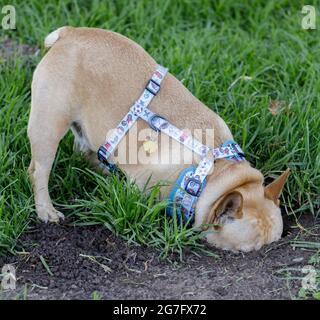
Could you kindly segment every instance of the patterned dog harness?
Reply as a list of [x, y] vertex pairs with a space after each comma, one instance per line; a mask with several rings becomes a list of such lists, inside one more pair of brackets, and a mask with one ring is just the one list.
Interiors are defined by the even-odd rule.
[[167, 214], [172, 217], [175, 207], [177, 216], [192, 224], [194, 220], [196, 202], [200, 196], [206, 184], [206, 178], [213, 166], [216, 159], [224, 158], [235, 161], [241, 161], [245, 159], [244, 154], [239, 145], [233, 141], [225, 141], [222, 145], [217, 148], [212, 148], [205, 145], [183, 131], [176, 127], [163, 117], [151, 111], [148, 107], [153, 98], [159, 92], [161, 83], [169, 70], [159, 65], [148, 83], [139, 99], [133, 105], [114, 131], [104, 144], [98, 149], [98, 159], [112, 172], [118, 169], [117, 165], [109, 159], [122, 139], [137, 120], [139, 118], [145, 120], [153, 130], [164, 133], [175, 140], [184, 145], [194, 152], [199, 155], [201, 159], [197, 167], [192, 166], [182, 171], [177, 181], [170, 192], [169, 201], [169, 205], [167, 209]]

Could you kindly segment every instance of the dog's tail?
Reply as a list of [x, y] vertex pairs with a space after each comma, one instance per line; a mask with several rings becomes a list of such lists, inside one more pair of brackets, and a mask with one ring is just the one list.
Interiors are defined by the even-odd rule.
[[66, 32], [67, 30], [71, 28], [72, 27], [64, 26], [50, 33], [45, 39], [44, 44], [45, 48], [49, 48], [53, 46]]

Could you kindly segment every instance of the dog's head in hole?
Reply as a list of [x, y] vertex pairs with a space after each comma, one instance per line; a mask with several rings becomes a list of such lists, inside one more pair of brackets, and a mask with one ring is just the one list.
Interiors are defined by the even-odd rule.
[[[263, 177], [259, 172], [252, 168], [257, 179], [253, 179], [245, 174], [241, 180], [237, 182], [237, 186], [231, 188], [228, 179], [224, 181], [208, 182], [208, 191], [205, 198], [199, 201], [199, 208], [203, 213], [202, 217], [204, 222], [203, 227], [206, 233], [206, 238], [209, 243], [219, 248], [234, 251], [242, 251], [246, 252], [254, 250], [258, 250], [264, 245], [276, 241], [280, 239], [283, 231], [283, 222], [280, 207], [279, 197], [289, 174], [289, 168], [270, 184], [266, 186], [263, 185]], [[227, 190], [222, 194], [218, 195], [214, 192], [217, 182], [225, 186], [221, 189]]]

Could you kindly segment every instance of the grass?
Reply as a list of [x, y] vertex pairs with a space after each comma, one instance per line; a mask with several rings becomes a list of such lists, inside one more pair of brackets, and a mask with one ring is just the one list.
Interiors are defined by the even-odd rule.
[[[19, 56], [9, 59], [1, 59], [0, 96], [0, 255], [14, 250], [17, 240], [35, 215], [30, 184], [26, 172], [30, 159], [30, 152], [26, 131], [30, 102], [30, 85], [33, 71], [44, 52], [42, 45], [45, 35], [58, 27], [65, 25], [97, 27], [117, 31], [131, 38], [140, 44], [160, 63], [164, 65], [202, 101], [226, 120], [236, 139], [243, 147], [250, 162], [262, 171], [267, 178], [273, 178], [289, 166], [292, 172], [282, 198], [289, 214], [319, 214], [320, 160], [319, 128], [320, 122], [319, 94], [320, 90], [319, 57], [320, 49], [319, 30], [303, 30], [301, 26], [301, 3], [297, 1], [281, 0], [259, 1], [192, 0], [170, 1], [163, 0], [147, 1], [109, 1], [61, 0], [53, 1], [33, 0], [25, 1], [11, 0], [17, 11], [17, 29], [13, 31], [0, 30], [0, 44], [6, 38], [11, 38], [21, 43], [41, 47], [40, 56]], [[164, 219], [162, 212], [163, 203], [157, 201], [158, 187], [140, 192], [135, 187], [113, 177], [106, 179], [90, 171], [85, 171], [86, 165], [78, 155], [72, 155], [72, 138], [70, 134], [62, 141], [55, 163], [50, 183], [50, 192], [55, 204], [70, 204], [64, 210], [78, 215], [83, 224], [100, 223], [132, 242], [154, 245], [164, 254], [174, 251], [180, 253], [187, 246], [194, 248], [200, 246], [195, 230], [180, 229]], [[270, 105], [277, 107], [275, 116], [269, 110]], [[316, 6], [318, 13], [320, 8], [316, 1], [308, 1]]]
[[179, 253], [182, 260], [182, 250], [186, 247], [203, 251], [210, 255], [199, 241], [206, 233], [201, 233], [195, 228], [188, 228], [187, 223], [177, 223], [178, 218], [167, 219], [165, 211], [168, 203], [166, 200], [159, 201], [161, 184], [149, 188], [148, 181], [142, 191], [135, 184], [128, 179], [119, 177], [114, 175], [107, 179], [103, 176], [89, 170], [80, 172], [90, 181], [97, 186], [87, 195], [87, 199], [78, 200], [76, 205], [63, 206], [69, 209], [80, 219], [75, 225], [91, 225], [102, 224], [111, 231], [127, 240], [128, 244], [141, 244], [151, 246], [156, 248], [160, 251], [162, 256], [166, 257], [171, 253]]

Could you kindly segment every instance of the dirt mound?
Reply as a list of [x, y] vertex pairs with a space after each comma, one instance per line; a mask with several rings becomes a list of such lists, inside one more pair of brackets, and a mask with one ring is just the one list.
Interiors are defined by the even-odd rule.
[[[246, 254], [226, 252], [214, 249], [220, 258], [218, 259], [188, 252], [184, 255], [184, 262], [180, 262], [176, 257], [171, 257], [171, 262], [159, 259], [157, 252], [150, 248], [135, 246], [131, 246], [102, 227], [73, 227], [65, 223], [61, 225], [39, 223], [21, 238], [25, 253], [14, 256], [0, 258], [0, 266], [10, 262], [16, 267], [17, 287], [15, 291], [2, 292], [2, 298], [20, 298], [23, 291], [23, 297], [30, 299], [88, 299], [100, 297], [106, 299], [286, 299], [290, 298], [290, 292], [295, 294], [301, 286], [301, 280], [288, 283], [278, 271], [288, 267], [301, 268], [306, 265], [312, 252], [296, 248], [295, 251], [290, 243], [301, 230], [289, 228], [288, 235], [278, 242], [266, 247], [259, 251]], [[313, 218], [305, 216], [302, 223], [310, 228], [314, 223]], [[310, 235], [305, 235], [308, 239], [312, 240]], [[305, 236], [299, 233], [299, 238]]]

